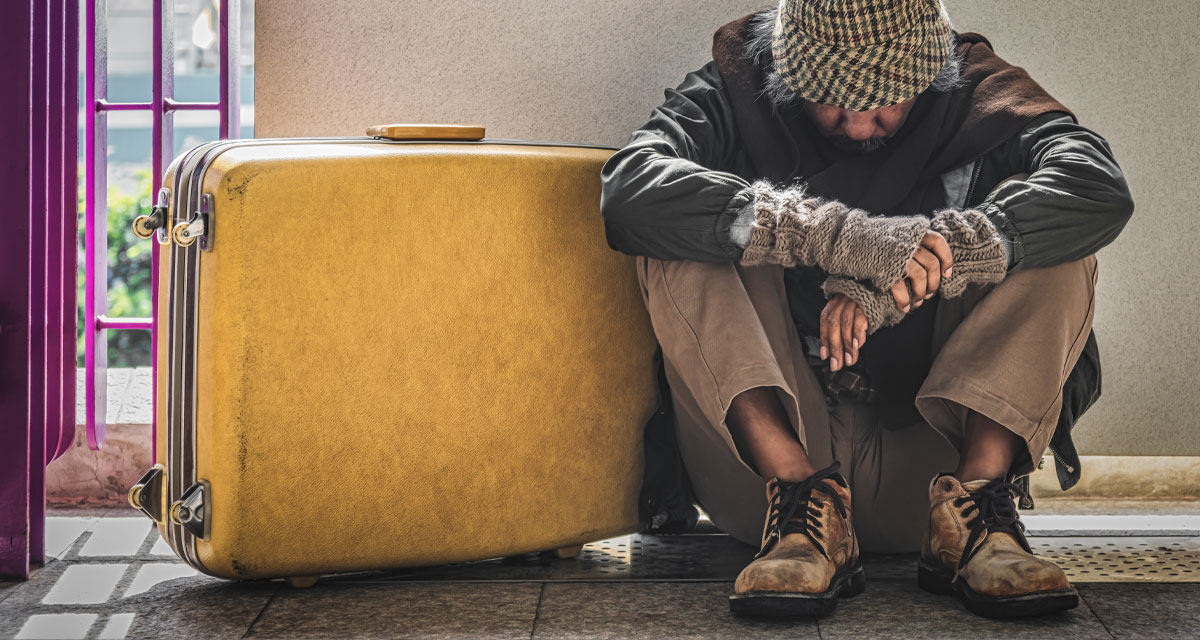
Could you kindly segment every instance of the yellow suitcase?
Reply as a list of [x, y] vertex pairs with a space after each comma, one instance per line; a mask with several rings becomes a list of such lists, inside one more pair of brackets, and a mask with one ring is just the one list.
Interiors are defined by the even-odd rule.
[[654, 336], [640, 296], [632, 259], [607, 247], [599, 211], [600, 169], [614, 148], [483, 137], [482, 128], [445, 125], [375, 127], [364, 138], [239, 140], [202, 144], [173, 161], [152, 214], [136, 221], [135, 229], [161, 244], [157, 295], [156, 464], [130, 492], [130, 502], [153, 519], [179, 557], [204, 573], [226, 578], [274, 578], [433, 565], [573, 547], [638, 530], [637, 498], [643, 472], [643, 427], [655, 408]]

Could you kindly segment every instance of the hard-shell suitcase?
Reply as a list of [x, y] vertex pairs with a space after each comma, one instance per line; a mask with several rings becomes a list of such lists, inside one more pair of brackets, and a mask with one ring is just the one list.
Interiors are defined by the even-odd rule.
[[607, 247], [599, 211], [601, 167], [614, 148], [484, 137], [482, 128], [447, 125], [374, 127], [364, 138], [236, 140], [203, 144], [178, 157], [168, 169], [154, 212], [134, 223], [139, 234], [161, 243], [157, 299], [156, 466], [130, 491], [130, 502], [157, 522], [161, 533], [182, 560], [208, 574], [228, 578], [304, 577], [334, 573], [434, 565], [549, 550], [569, 553], [585, 543], [638, 530], [637, 496], [643, 473], [643, 427], [655, 407], [654, 339], [630, 258]]

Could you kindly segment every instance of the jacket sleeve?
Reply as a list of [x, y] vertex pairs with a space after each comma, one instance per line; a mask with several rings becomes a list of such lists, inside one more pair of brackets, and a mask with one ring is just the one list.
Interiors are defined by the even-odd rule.
[[730, 228], [740, 211], [753, 203], [748, 180], [725, 170], [734, 160], [734, 121], [715, 62], [710, 62], [697, 70], [688, 72], [677, 88], [664, 90], [665, 101], [654, 109], [648, 121], [631, 134], [628, 143], [607, 160], [602, 169], [601, 209], [608, 246], [623, 253], [664, 259], [718, 262], [736, 260], [744, 250], [730, 239]]
[[977, 208], [987, 214], [1011, 243], [1010, 270], [1054, 265], [1080, 259], [1094, 253], [1114, 240], [1132, 215], [1134, 206], [1127, 183], [1106, 139], [1077, 123], [1065, 112], [1052, 112], [1038, 117], [1010, 144], [1004, 145], [1001, 151], [1006, 166], [1021, 168], [1017, 173], [1029, 173], [1027, 179], [1010, 181], [996, 187]]

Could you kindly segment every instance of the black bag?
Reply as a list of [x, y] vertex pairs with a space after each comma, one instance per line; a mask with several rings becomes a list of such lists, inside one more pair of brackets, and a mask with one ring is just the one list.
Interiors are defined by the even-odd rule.
[[654, 356], [659, 400], [657, 408], [645, 426], [644, 435], [645, 466], [643, 483], [639, 495], [638, 513], [642, 526], [639, 532], [651, 534], [672, 534], [685, 532], [695, 528], [699, 518], [695, 497], [676, 441], [674, 412], [660, 345]]

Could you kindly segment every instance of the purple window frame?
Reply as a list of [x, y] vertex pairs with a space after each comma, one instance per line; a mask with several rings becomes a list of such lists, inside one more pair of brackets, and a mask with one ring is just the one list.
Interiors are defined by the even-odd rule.
[[[155, 241], [152, 250], [152, 318], [111, 318], [104, 315], [107, 308], [107, 112], [112, 111], [152, 111], [152, 199], [159, 190], [164, 171], [173, 157], [173, 112], [181, 110], [216, 110], [219, 114], [218, 139], [237, 138], [240, 131], [239, 42], [240, 0], [219, 0], [219, 93], [217, 102], [178, 102], [173, 99], [173, 0], [153, 0], [154, 63], [151, 101], [142, 103], [112, 103], [107, 100], [107, 47], [106, 0], [87, 1], [85, 103], [89, 108], [85, 126], [85, 170], [86, 180], [85, 209], [89, 217], [85, 232], [84, 344], [86, 433], [89, 447], [97, 451], [103, 446], [106, 429], [107, 336], [104, 332], [110, 330], [151, 330], [152, 400], [152, 421], [157, 420], [157, 328], [159, 244]], [[157, 446], [152, 442], [152, 455], [156, 456]]]

